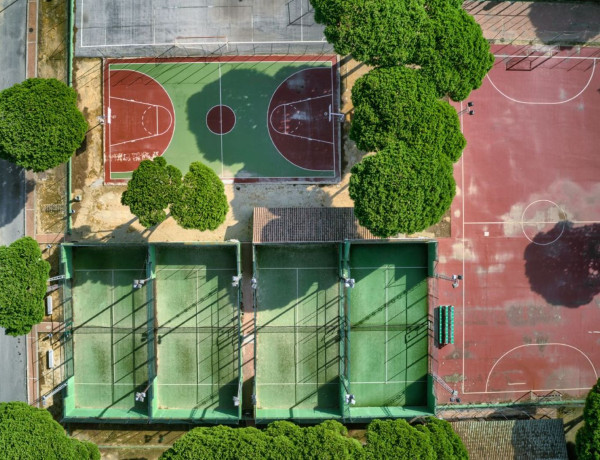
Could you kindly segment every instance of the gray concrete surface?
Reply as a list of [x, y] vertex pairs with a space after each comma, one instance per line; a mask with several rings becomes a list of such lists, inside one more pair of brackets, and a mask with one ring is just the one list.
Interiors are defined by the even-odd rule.
[[325, 40], [322, 26], [315, 23], [310, 0], [155, 0], [151, 2], [147, 0], [76, 0], [75, 22], [77, 30], [75, 54], [79, 56], [97, 57], [146, 56], [163, 56], [261, 54], [306, 54], [331, 52], [332, 48]]
[[[26, 41], [26, 0], [0, 0], [0, 89], [6, 88], [25, 79], [26, 65], [25, 59]], [[25, 178], [23, 170], [0, 159], [0, 245], [8, 245], [18, 238], [24, 236]], [[26, 354], [25, 337], [15, 338], [5, 335], [4, 330], [0, 327], [0, 401], [27, 401], [26, 374]]]

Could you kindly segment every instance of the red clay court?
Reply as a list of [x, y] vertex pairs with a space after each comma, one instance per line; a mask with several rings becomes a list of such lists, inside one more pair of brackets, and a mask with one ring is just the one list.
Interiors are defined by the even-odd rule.
[[[597, 380], [600, 369], [600, 165], [600, 48], [578, 48], [494, 46], [495, 64], [480, 88], [470, 95], [476, 113], [471, 117], [463, 111], [465, 103], [457, 104], [468, 145], [455, 169], [458, 192], [452, 206], [452, 237], [440, 239], [438, 273], [464, 275], [457, 289], [452, 287], [452, 282], [436, 279], [434, 293], [443, 303], [455, 305], [455, 343], [433, 350], [432, 371], [459, 392], [462, 403], [490, 403], [515, 401], [558, 392], [565, 398], [582, 398]], [[435, 387], [439, 405], [448, 403], [450, 394], [439, 385]]]

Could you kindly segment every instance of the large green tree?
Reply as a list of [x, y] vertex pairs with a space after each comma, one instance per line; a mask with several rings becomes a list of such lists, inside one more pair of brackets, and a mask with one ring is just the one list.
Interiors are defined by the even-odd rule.
[[584, 420], [584, 426], [579, 429], [576, 436], [576, 451], [578, 460], [600, 460], [600, 378], [587, 395], [583, 416]]
[[354, 202], [355, 214], [361, 225], [367, 228], [376, 236], [386, 238], [400, 233], [409, 234], [421, 231], [438, 222], [450, 206], [455, 193], [456, 186], [454, 181], [452, 163], [446, 158], [425, 154], [400, 142], [390, 145], [375, 155], [367, 156], [353, 167], [349, 185], [349, 193]]
[[435, 452], [429, 434], [421, 431], [412, 426], [402, 419], [396, 420], [376, 420], [370, 423], [366, 434], [367, 438], [367, 444], [365, 447], [368, 459], [386, 460], [391, 459], [432, 460], [436, 459]]
[[216, 230], [225, 220], [229, 207], [222, 182], [214, 171], [200, 162], [195, 162], [190, 165], [190, 171], [184, 176], [183, 182], [171, 207], [171, 214], [182, 228], [191, 228], [203, 231], [208, 230]]
[[67, 161], [82, 143], [88, 126], [82, 114], [77, 107], [77, 95], [74, 90], [56, 79], [31, 78], [0, 92], [0, 157], [23, 167], [37, 172], [47, 170]]
[[370, 152], [378, 151], [400, 139], [410, 146], [428, 153], [441, 153], [453, 162], [458, 160], [466, 143], [461, 131], [460, 124], [456, 110], [445, 101], [438, 99], [434, 86], [422, 75], [421, 71], [412, 68], [395, 66], [375, 69], [358, 79], [352, 89], [352, 100], [354, 107], [354, 115], [351, 126], [350, 136], [361, 150]]
[[48, 411], [32, 407], [22, 402], [13, 402], [9, 403], [0, 403], [0, 454], [2, 458], [25, 460], [100, 460], [100, 453], [97, 446], [90, 442], [73, 439], [67, 436], [63, 427], [56, 422]]
[[129, 207], [131, 212], [139, 218], [140, 224], [147, 228], [154, 226], [165, 220], [167, 216], [165, 211], [174, 201], [180, 192], [182, 173], [173, 165], [168, 165], [165, 159], [159, 156], [151, 160], [143, 160], [134, 172], [131, 179], [128, 183], [127, 190], [122, 194], [121, 203]]
[[29, 237], [24, 237], [14, 242], [9, 246], [0, 246], [0, 325], [6, 329], [6, 333], [13, 336], [23, 335], [29, 332], [35, 324], [42, 321], [44, 313], [44, 298], [47, 288], [47, 282], [51, 264], [42, 259], [42, 254], [36, 241]]
[[325, 36], [338, 54], [345, 55], [350, 54], [357, 60], [373, 66], [409, 65], [421, 68], [433, 82], [438, 96], [448, 95], [455, 100], [464, 100], [472, 90], [478, 88], [493, 63], [493, 56], [478, 24], [462, 8], [458, 0], [310, 0], [315, 10], [315, 20], [325, 26]]

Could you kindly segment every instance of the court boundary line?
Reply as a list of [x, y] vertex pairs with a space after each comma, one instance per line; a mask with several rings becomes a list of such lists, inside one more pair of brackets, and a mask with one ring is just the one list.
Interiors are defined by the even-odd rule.
[[592, 59], [592, 69], [591, 74], [586, 85], [575, 95], [570, 98], [563, 101], [553, 102], [542, 102], [522, 101], [515, 98], [509, 96], [499, 89], [493, 81], [488, 73], [486, 76], [492, 86], [500, 95], [509, 100], [515, 103], [527, 105], [558, 105], [570, 102], [582, 95], [587, 89], [591, 83], [595, 74], [596, 63], [596, 59]]
[[[565, 388], [535, 389], [525, 388], [494, 391], [487, 390], [488, 384], [486, 380], [486, 391], [465, 391], [465, 384], [467, 377], [465, 370], [465, 337], [466, 325], [465, 321], [466, 315], [466, 279], [462, 278], [462, 337], [461, 358], [462, 366], [461, 393], [465, 395], [481, 395], [496, 394], [519, 393], [529, 393], [535, 391], [541, 392], [562, 391], [589, 391], [589, 387], [581, 388]], [[462, 241], [462, 273], [465, 273], [466, 263], [466, 240], [465, 225], [522, 224], [522, 221], [474, 222], [470, 222], [466, 221], [465, 210], [465, 199], [466, 193], [461, 193], [461, 203], [462, 211], [461, 216], [462, 224], [462, 233], [459, 240]], [[593, 67], [592, 74], [586, 86], [578, 95], [567, 101], [551, 104], [558, 105], [567, 102], [581, 95], [588, 87], [594, 74], [596, 60], [600, 59], [595, 57], [570, 57], [570, 59], [593, 60]], [[461, 166], [461, 186], [464, 190], [465, 182], [464, 164], [465, 162], [467, 149], [465, 148], [460, 158]], [[576, 349], [587, 359], [598, 378], [597, 372], [593, 364], [587, 355], [582, 351], [571, 345], [556, 342], [543, 345], [562, 345]], [[578, 224], [587, 223], [592, 224], [600, 222], [596, 221], [569, 221]], [[497, 58], [502, 57], [530, 57], [532, 56], [499, 55], [493, 55]], [[461, 133], [464, 133], [464, 117], [459, 117], [460, 121]], [[506, 354], [506, 353], [494, 363], [488, 374], [488, 379], [493, 369], [496, 365]], [[526, 346], [540, 345], [538, 344], [523, 344], [512, 348], [514, 349]], [[569, 59], [569, 57], [562, 57], [554, 56], [549, 59]], [[464, 111], [464, 106], [463, 101], [460, 101], [460, 112]], [[500, 92], [490, 80], [496, 91], [505, 97], [509, 98]], [[532, 105], [551, 105], [545, 104], [533, 103]]]
[[[220, 64], [221, 61], [231, 64], [270, 63], [287, 63], [308, 65], [314, 63], [322, 64], [329, 63], [329, 67], [321, 65], [307, 67], [300, 70], [317, 69], [330, 69], [332, 85], [334, 80], [333, 73], [337, 65], [337, 57], [329, 52], [320, 55], [310, 54], [301, 57], [306, 60], [299, 61], [288, 56], [280, 56], [280, 59], [262, 60], [257, 59], [235, 60], [227, 60], [227, 56], [222, 56], [223, 60], [204, 57], [185, 57], [169, 58], [173, 62], [157, 62], [160, 58], [109, 58], [105, 65], [107, 69], [109, 90], [106, 92], [110, 100], [110, 67], [113, 65], [150, 64], [154, 66], [168, 64]], [[304, 168], [286, 160], [293, 166], [302, 170], [310, 172], [325, 173], [321, 175], [307, 176], [253, 176], [247, 177], [223, 176], [219, 178], [225, 183], [259, 183], [265, 179], [273, 179], [278, 182], [285, 183], [305, 184], [309, 185], [323, 183], [329, 184], [331, 179], [339, 179], [341, 172], [341, 151], [339, 157], [339, 163], [335, 161], [336, 152], [334, 135], [333, 162], [333, 170], [316, 170]], [[104, 180], [105, 185], [121, 185], [128, 182], [131, 178], [112, 178], [112, 161], [108, 161], [109, 167], [109, 181]], [[130, 70], [155, 79], [142, 72], [126, 68], [114, 70]], [[174, 136], [173, 135], [163, 154], [169, 149]], [[110, 129], [108, 129], [108, 142], [110, 146]], [[176, 121], [173, 122], [173, 133], [176, 127]], [[335, 85], [331, 89], [333, 99]], [[281, 155], [277, 148], [273, 145], [275, 151]], [[131, 175], [132, 171], [122, 173]], [[255, 56], [243, 56], [247, 58], [257, 57]], [[106, 160], [106, 150], [103, 155]], [[335, 133], [335, 124], [332, 125]]]
[[[302, 169], [302, 170], [314, 172], [316, 171], [321, 172], [325, 172], [332, 171], [332, 177], [336, 178], [335, 160], [332, 164], [333, 168], [332, 170], [310, 169], [297, 165], [283, 155], [276, 146], [268, 129], [270, 122], [270, 117], [269, 108], [271, 105], [274, 95], [285, 82], [286, 81], [298, 73], [308, 70], [327, 69], [332, 75], [335, 67], [330, 60], [330, 67], [324, 66], [306, 67], [308, 68], [301, 69], [289, 75], [282, 81], [279, 84], [272, 93], [267, 106], [267, 111], [266, 115], [267, 119], [267, 133], [274, 148], [284, 160], [285, 160], [295, 167]], [[336, 152], [335, 135], [334, 137], [334, 142], [331, 144], [334, 157]], [[331, 93], [333, 94], [335, 88], [331, 87]], [[341, 160], [341, 151], [340, 153], [340, 162]], [[294, 61], [297, 62], [304, 62], [302, 61]], [[338, 145], [337, 147], [342, 147]]]

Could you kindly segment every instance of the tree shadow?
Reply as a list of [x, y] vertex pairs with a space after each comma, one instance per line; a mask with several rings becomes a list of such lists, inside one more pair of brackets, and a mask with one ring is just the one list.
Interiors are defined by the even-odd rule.
[[525, 274], [529, 279], [532, 290], [542, 296], [548, 303], [573, 308], [588, 304], [600, 293], [600, 224], [594, 224], [575, 227], [573, 223], [568, 221], [560, 221], [550, 231], [538, 233], [524, 251], [525, 265]]
[[[3, 234], [1, 230], [13, 222], [18, 217], [20, 213], [24, 213], [25, 203], [25, 188], [22, 186], [25, 181], [25, 172], [21, 167], [0, 158], [0, 169], [2, 172], [0, 175], [0, 197], [3, 198], [0, 210], [0, 238]], [[8, 244], [12, 243], [12, 239], [9, 241], [0, 241], [0, 244]], [[10, 239], [10, 235], [5, 235]]]

